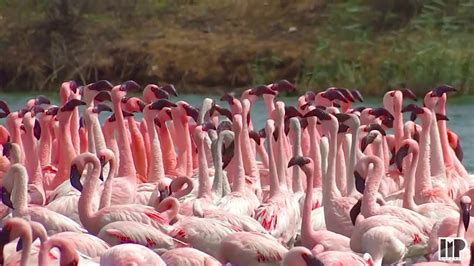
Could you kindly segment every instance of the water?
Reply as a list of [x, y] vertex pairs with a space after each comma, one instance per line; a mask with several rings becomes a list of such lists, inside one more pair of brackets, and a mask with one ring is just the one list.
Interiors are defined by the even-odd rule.
[[[447, 116], [450, 120], [447, 123], [448, 127], [456, 133], [461, 138], [461, 145], [464, 151], [464, 157], [463, 164], [470, 173], [474, 172], [474, 112], [474, 96], [464, 96], [455, 98], [448, 98]], [[0, 92], [0, 99], [6, 100], [9, 105], [11, 110], [17, 110], [21, 108], [27, 100], [38, 95], [34, 93], [23, 93], [19, 94], [11, 93], [6, 94]], [[258, 129], [263, 128], [266, 117], [266, 111], [262, 101], [258, 101], [253, 107], [251, 111], [252, 119], [255, 127]], [[196, 106], [200, 105], [205, 97], [212, 98], [219, 102], [218, 96], [186, 95], [180, 95], [179, 99], [186, 101], [191, 104]], [[364, 106], [372, 107], [375, 106], [382, 106], [382, 102], [381, 98], [365, 99]], [[296, 104], [296, 97], [279, 97], [287, 104]], [[57, 95], [47, 95], [55, 103], [59, 102]], [[221, 105], [227, 106], [226, 102]], [[0, 124], [2, 124], [3, 120], [0, 120]]]

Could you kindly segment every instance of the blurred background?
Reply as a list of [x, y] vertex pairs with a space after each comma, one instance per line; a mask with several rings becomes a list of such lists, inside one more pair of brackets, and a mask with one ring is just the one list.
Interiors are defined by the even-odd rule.
[[324, 89], [330, 86], [341, 86], [361, 89], [365, 94], [380, 95], [389, 88], [405, 86], [421, 92], [441, 83], [453, 84], [463, 94], [471, 94], [474, 81], [474, 0], [358, 0], [340, 1], [318, 0], [267, 0], [100, 0], [0, 0], [0, 91], [56, 91], [62, 81], [72, 79], [84, 84], [100, 79], [108, 79], [115, 82], [133, 79], [142, 84], [153, 83], [173, 83], [181, 93], [212, 93], [285, 79], [295, 82], [300, 89]]

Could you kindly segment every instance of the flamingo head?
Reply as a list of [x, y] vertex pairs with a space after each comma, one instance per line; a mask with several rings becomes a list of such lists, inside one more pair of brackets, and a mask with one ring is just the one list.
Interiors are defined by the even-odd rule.
[[127, 111], [134, 113], [142, 112], [146, 105], [140, 98], [136, 97], [125, 97], [121, 99], [122, 104], [126, 105], [124, 106]]
[[94, 106], [91, 111], [94, 113], [100, 114], [102, 112], [113, 112], [112, 108], [109, 106], [105, 104], [99, 104], [95, 106]]
[[213, 103], [209, 111], [209, 112], [211, 116], [214, 115], [215, 112], [226, 117], [230, 120], [232, 120], [232, 112], [229, 110], [225, 108], [220, 106], [221, 105], [215, 104], [213, 101]]
[[395, 161], [397, 168], [398, 169], [401, 174], [402, 172], [403, 159], [410, 153], [413, 152], [414, 148], [414, 147], [418, 145], [416, 141], [411, 139], [407, 139], [403, 140], [399, 149], [395, 155]]
[[108, 91], [112, 90], [113, 86], [109, 81], [105, 80], [100, 80], [93, 83], [89, 84], [84, 88], [87, 90], [98, 91]]
[[178, 93], [174, 85], [172, 84], [167, 84], [163, 86], [162, 85], [161, 89], [166, 92], [170, 95], [172, 95], [176, 97], [178, 96]]
[[277, 91], [271, 89], [267, 86], [263, 85], [261, 85], [254, 88], [253, 87], [249, 93], [249, 95], [261, 96], [266, 95], [271, 95], [275, 96], [277, 93]]
[[345, 88], [334, 88], [334, 90], [336, 90], [342, 93], [342, 94], [346, 99], [347, 101], [351, 103], [355, 102], [355, 99], [352, 93], [349, 89]]
[[284, 92], [282, 91], [291, 92], [295, 92], [296, 90], [296, 89], [295, 85], [288, 81], [289, 80], [283, 79], [285, 80], [281, 80], [274, 83], [269, 86], [270, 88], [271, 89], [278, 92]]
[[333, 88], [328, 88], [325, 92], [321, 92], [317, 94], [323, 97], [332, 102], [336, 100], [340, 100], [340, 101], [345, 103], [349, 103], [349, 101], [344, 95], [341, 91], [337, 90], [337, 88], [331, 87]]
[[71, 99], [63, 105], [60, 109], [61, 112], [69, 112], [73, 111], [76, 107], [82, 105], [86, 105], [86, 103], [80, 100], [76, 99]]
[[70, 172], [70, 181], [72, 186], [78, 190], [82, 192], [83, 188], [82, 183], [81, 185], [80, 179], [82, 175], [87, 163], [91, 162], [92, 163], [96, 162], [98, 166], [100, 163], [99, 159], [93, 154], [88, 152], [86, 152], [79, 155], [75, 158], [73, 160], [71, 163]]
[[154, 84], [149, 84], [151, 85], [147, 85], [147, 89], [148, 88], [153, 92], [154, 96], [158, 99], [169, 99], [170, 97], [169, 93], [158, 86]]
[[0, 118], [4, 118], [8, 116], [10, 114], [10, 110], [6, 102], [2, 100], [0, 100]]

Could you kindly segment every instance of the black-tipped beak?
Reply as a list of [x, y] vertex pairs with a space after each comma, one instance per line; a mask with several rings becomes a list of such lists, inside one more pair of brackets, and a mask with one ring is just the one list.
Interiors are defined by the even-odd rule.
[[364, 100], [364, 99], [362, 95], [359, 90], [351, 90], [351, 93], [354, 99], [356, 99], [360, 102], [363, 102]]
[[366, 129], [367, 132], [369, 132], [373, 130], [378, 131], [382, 136], [386, 136], [386, 131], [378, 124], [374, 123], [369, 125], [368, 125]]
[[337, 100], [339, 100], [345, 103], [347, 103], [349, 102], [340, 91], [334, 89], [330, 89], [328, 90], [322, 94], [322, 96], [332, 101]]
[[233, 120], [233, 116], [231, 111], [218, 105], [214, 105], [213, 107], [215, 111], [216, 111], [221, 115], [223, 115], [228, 118], [228, 119], [232, 121]]
[[264, 85], [262, 85], [257, 87], [256, 87], [251, 90], [249, 94], [252, 95], [261, 96], [265, 94], [274, 95], [278, 94], [277, 93], [277, 92], [271, 89]]
[[233, 105], [234, 104], [233, 102], [235, 98], [231, 93], [227, 93], [223, 95], [220, 99], [220, 101], [226, 101], [229, 105]]
[[285, 106], [285, 118], [288, 119], [292, 118], [293, 117], [303, 117], [303, 115], [293, 106]]
[[346, 88], [337, 88], [334, 90], [336, 90], [342, 93], [345, 98], [350, 102], [355, 102], [355, 100], [351, 92], [352, 91], [350, 91]]
[[365, 136], [361, 141], [361, 151], [364, 152], [366, 148], [367, 148], [369, 144], [373, 143], [377, 136], [375, 133], [371, 132]]
[[10, 156], [10, 152], [12, 147], [12, 143], [10, 142], [8, 142], [2, 145], [3, 147], [3, 156], [7, 157], [8, 159]]
[[344, 124], [340, 124], [338, 129], [338, 133], [347, 133], [347, 132], [349, 128], [350, 127]]
[[76, 93], [77, 91], [78, 85], [76, 81], [72, 80], [70, 80], [69, 83], [69, 87], [72, 92]]
[[166, 107], [177, 107], [177, 105], [168, 100], [164, 99], [160, 99], [154, 102], [150, 105], [150, 109], [155, 110], [161, 110]]
[[9, 208], [14, 209], [13, 204], [11, 200], [11, 196], [10, 192], [7, 191], [5, 187], [3, 187], [1, 188], [2, 200], [3, 204], [9, 207]]
[[443, 120], [445, 121], [449, 121], [449, 119], [446, 115], [438, 113], [436, 113], [436, 117], [437, 121]]
[[350, 119], [351, 117], [351, 116], [345, 113], [338, 113], [336, 114], [335, 115], [335, 116], [340, 123], [342, 123]]
[[379, 117], [383, 116], [389, 118], [393, 120], [394, 119], [393, 115], [386, 109], [381, 107], [379, 108], [375, 108], [370, 111], [370, 114], [375, 115], [373, 116]]
[[252, 130], [250, 131], [249, 132], [249, 137], [255, 141], [257, 145], [260, 145], [261, 141], [260, 140], [260, 136], [258, 132]]
[[99, 104], [97, 105], [93, 108], [93, 112], [96, 113], [100, 113], [105, 111], [107, 112], [111, 112], [113, 111], [112, 108], [105, 104]]
[[178, 93], [174, 85], [172, 84], [167, 84], [160, 88], [165, 91], [170, 95], [172, 95], [176, 97], [178, 96]]
[[422, 114], [424, 112], [423, 109], [415, 104], [410, 104], [406, 106], [402, 109], [402, 112], [412, 112], [416, 114]]
[[156, 98], [161, 99], [168, 99], [170, 98], [169, 93], [161, 88], [153, 86], [151, 89], [154, 94]]
[[59, 107], [52, 107], [48, 109], [47, 110], [45, 113], [47, 115], [57, 115], [58, 111], [59, 111]]
[[5, 115], [6, 117], [10, 112], [10, 110], [6, 102], [2, 100], [0, 100], [0, 108], [3, 112]]
[[431, 91], [431, 96], [434, 97], [440, 97], [444, 94], [449, 92], [453, 92], [458, 91], [455, 88], [449, 85], [442, 85], [435, 88]]
[[186, 112], [187, 116], [191, 117], [195, 121], [197, 122], [198, 121], [199, 113], [199, 109], [190, 105], [185, 105], [183, 106]]
[[120, 90], [130, 92], [137, 92], [141, 91], [141, 86], [136, 82], [132, 80], [129, 80], [121, 84], [120, 89]]
[[100, 91], [94, 98], [95, 101], [102, 102], [107, 101], [111, 101], [111, 96], [109, 91]]
[[279, 129], [277, 125], [274, 130], [272, 135], [273, 135], [274, 140], [277, 141], [279, 137]]
[[68, 111], [72, 111], [78, 106], [82, 105], [86, 105], [86, 103], [80, 100], [76, 99], [73, 99], [65, 103], [63, 107], [61, 107], [61, 111], [63, 112]]
[[36, 139], [39, 140], [41, 136], [41, 127], [39, 122], [36, 118], [35, 121], [33, 129], [33, 133]]
[[310, 161], [307, 157], [300, 156], [296, 156], [292, 158], [291, 158], [288, 164], [288, 168], [289, 168], [296, 165], [301, 166], [305, 165], [311, 162]]
[[159, 197], [161, 203], [164, 199], [165, 199], [171, 195], [170, 187], [166, 187], [165, 189], [161, 190], [159, 190], [160, 194]]
[[3, 256], [3, 247], [10, 242], [10, 238], [11, 228], [8, 226], [4, 226], [0, 232], [0, 245], [2, 248], [1, 252]]
[[102, 181], [104, 181], [103, 170], [105, 166], [107, 163], [107, 161], [103, 158], [102, 157], [100, 158], [99, 159], [101, 167], [101, 169], [99, 179]]
[[44, 95], [40, 95], [36, 97], [36, 103], [37, 105], [46, 104], [51, 104], [50, 100], [45, 96]]
[[409, 146], [407, 145], [405, 145], [399, 149], [395, 156], [395, 162], [400, 173], [402, 172], [403, 160], [408, 154], [409, 148]]
[[304, 115], [305, 118], [315, 116], [320, 120], [329, 120], [331, 119], [330, 114], [325, 111], [322, 110], [318, 108], [316, 108], [308, 112]]
[[355, 171], [354, 173], [355, 181], [356, 190], [362, 194], [364, 193], [365, 187], [365, 181], [359, 173], [360, 172]]
[[87, 86], [88, 89], [96, 91], [110, 91], [113, 87], [113, 86], [109, 81], [105, 80], [100, 80], [96, 82], [88, 85]]
[[19, 238], [19, 239], [16, 246], [16, 251], [18, 252], [22, 250], [23, 244], [22, 238]]
[[80, 181], [81, 175], [81, 173], [80, 173], [75, 165], [74, 164], [71, 168], [70, 173], [70, 179], [71, 185], [79, 191], [82, 192], [83, 188], [83, 187]]
[[351, 208], [350, 212], [350, 216], [352, 224], [355, 225], [358, 216], [361, 212], [361, 209], [362, 201], [360, 198], [355, 205]]
[[411, 90], [407, 88], [406, 88], [399, 90], [401, 91], [404, 98], [408, 98], [413, 100], [416, 101], [417, 101], [417, 97], [415, 93]]
[[277, 82], [273, 84], [272, 83], [271, 89], [281, 92], [284, 91], [288, 92], [292, 92], [296, 91], [296, 89], [295, 85], [294, 85], [287, 80], [281, 80]]
[[470, 212], [471, 204], [469, 203], [463, 203], [461, 202], [462, 217], [462, 221], [465, 229], [467, 232], [470, 221]]
[[303, 254], [301, 255], [303, 259], [306, 263], [307, 266], [324, 266], [324, 264], [318, 259], [315, 256], [307, 254]]

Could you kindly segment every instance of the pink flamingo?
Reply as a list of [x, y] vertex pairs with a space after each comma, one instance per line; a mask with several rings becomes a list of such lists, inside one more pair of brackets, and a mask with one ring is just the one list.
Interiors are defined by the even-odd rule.
[[222, 264], [218, 260], [211, 256], [194, 248], [185, 247], [183, 248], [176, 248], [168, 251], [160, 256], [167, 265], [181, 265], [185, 266], [198, 265], [215, 266], [219, 266]]
[[332, 250], [343, 251], [349, 251], [349, 238], [330, 231], [322, 230], [314, 231], [312, 227], [311, 216], [312, 204], [314, 171], [313, 166], [313, 162], [311, 158], [298, 156], [299, 157], [293, 157], [289, 162], [288, 166], [290, 167], [296, 165], [302, 169], [307, 178], [307, 186], [305, 199], [302, 213], [301, 232], [301, 240], [303, 245], [312, 250], [317, 244], [325, 248], [321, 251], [328, 251]]
[[[75, 222], [67, 217], [40, 206], [32, 205], [27, 205], [27, 183], [28, 181], [26, 169], [23, 165], [16, 163], [11, 166], [10, 169], [4, 177], [2, 190], [3, 194], [2, 200], [4, 204], [13, 209], [13, 217], [28, 217], [33, 221], [41, 222], [46, 228], [49, 234], [67, 231], [77, 232], [81, 232], [84, 230]], [[12, 155], [18, 158], [19, 147], [15, 144], [12, 144], [11, 152], [17, 155]]]
[[[92, 234], [97, 235], [102, 227], [114, 221], [136, 221], [152, 225], [157, 228], [164, 230], [166, 226], [173, 217], [158, 212], [151, 207], [138, 204], [116, 205], [105, 207], [96, 212], [93, 209], [93, 198], [97, 190], [101, 167], [99, 160], [96, 156], [90, 153], [83, 153], [75, 158], [71, 164], [71, 184], [77, 189], [82, 192], [79, 201], [79, 216], [82, 223], [87, 230]], [[80, 182], [80, 175], [88, 163], [92, 163], [92, 170], [86, 174], [84, 187]]]
[[369, 255], [365, 253], [363, 258], [354, 253], [350, 252], [338, 251], [329, 251], [320, 253], [315, 251], [311, 251], [304, 247], [295, 247], [287, 252], [283, 261], [282, 265], [287, 266], [310, 266], [317, 265], [315, 266], [326, 265], [346, 265], [363, 266], [374, 265]]
[[[350, 197], [342, 197], [336, 185], [335, 167], [337, 143], [338, 121], [334, 116], [320, 109], [316, 108], [305, 114], [305, 117], [309, 117], [316, 116], [324, 128], [328, 130], [329, 144], [328, 158], [326, 178], [323, 178], [322, 188], [325, 223], [328, 230], [346, 236], [350, 236], [352, 232], [353, 226], [351, 222], [349, 213], [351, 208], [358, 201], [354, 198]], [[325, 168], [322, 166], [323, 172]]]
[[76, 250], [72, 240], [65, 238], [55, 237], [51, 237], [46, 241], [42, 244], [38, 256], [39, 266], [55, 265], [53, 263], [57, 262], [57, 257], [50, 251], [54, 248], [58, 248], [60, 253], [59, 265], [99, 265], [89, 258], [87, 258]]
[[[30, 265], [30, 255], [32, 248], [32, 233], [31, 228], [26, 220], [19, 218], [11, 218], [6, 220], [0, 233], [1, 237], [0, 244], [1, 248], [0, 252], [0, 265], [19, 265], [23, 266]], [[4, 250], [4, 246], [10, 242], [19, 237], [24, 244], [23, 251], [22, 249], [20, 261], [13, 254], [5, 258]]]
[[[376, 193], [380, 185], [380, 182], [382, 178], [382, 167], [383, 163], [381, 159], [375, 156], [366, 156], [359, 161], [356, 166], [356, 170], [354, 174], [356, 177], [356, 187], [359, 192], [363, 193], [363, 198], [361, 199], [360, 212], [366, 218], [377, 215], [385, 214], [397, 217], [397, 218], [415, 226], [425, 235], [428, 236], [433, 224], [432, 220], [414, 211], [407, 209], [394, 206], [387, 206], [389, 205], [379, 206], [376, 202]], [[373, 164], [373, 169], [369, 170], [369, 165]], [[416, 238], [421, 236], [413, 236], [415, 242], [417, 242]], [[366, 176], [365, 183], [362, 176]]]
[[271, 239], [262, 234], [247, 232], [236, 232], [225, 237], [220, 244], [218, 257], [221, 262], [241, 265], [278, 265], [282, 260], [288, 250], [274, 239]]
[[[278, 239], [285, 244], [289, 243], [292, 245], [299, 223], [298, 219], [300, 210], [297, 201], [291, 200], [290, 198], [291, 194], [287, 191], [283, 191], [277, 176], [274, 147], [277, 138], [280, 137], [278, 131], [275, 131], [275, 128], [273, 120], [267, 120], [265, 128], [267, 139], [268, 137], [268, 145], [270, 180], [270, 191], [269, 198], [255, 210], [255, 217], [270, 234]], [[272, 138], [274, 138], [275, 142], [272, 143]]]
[[115, 246], [111, 248], [100, 257], [100, 265], [108, 266], [119, 265], [151, 265], [164, 266], [166, 265], [160, 256], [155, 253], [149, 249], [141, 245], [127, 243], [129, 244], [124, 244]]
[[242, 147], [241, 142], [242, 119], [241, 115], [238, 114], [234, 116], [233, 128], [235, 135], [235, 152], [234, 156], [236, 160], [235, 167], [235, 177], [231, 193], [225, 196], [219, 201], [218, 206], [223, 210], [236, 214], [244, 214], [252, 217], [256, 208], [260, 203], [256, 195], [246, 185], [246, 178], [243, 167], [241, 147]]
[[408, 138], [400, 143], [400, 149], [397, 153], [396, 158], [397, 165], [400, 171], [402, 166], [402, 161], [410, 152], [412, 155], [412, 159], [408, 169], [407, 178], [405, 182], [405, 189], [403, 207], [417, 212], [427, 217], [438, 221], [446, 217], [456, 217], [459, 213], [458, 209], [454, 204], [438, 203], [426, 203], [421, 205], [417, 205], [414, 200], [415, 180], [415, 175], [419, 157], [419, 151], [417, 142]]
[[430, 135], [430, 129], [432, 126], [431, 111], [425, 107], [421, 108], [414, 105], [409, 105], [401, 111], [411, 111], [417, 115], [421, 120], [422, 131], [420, 133], [420, 141], [419, 146], [420, 152], [418, 157], [422, 159], [418, 163], [415, 174], [416, 178], [415, 187], [415, 202], [419, 204], [423, 203], [436, 202], [451, 204], [453, 199], [448, 194], [454, 195], [453, 189], [453, 184], [448, 183], [447, 191], [441, 187], [433, 187], [433, 181], [432, 183], [433, 174], [430, 170], [430, 163], [432, 164], [436, 162], [432, 161], [431, 162], [430, 149], [435, 148], [430, 144], [432, 141]]

